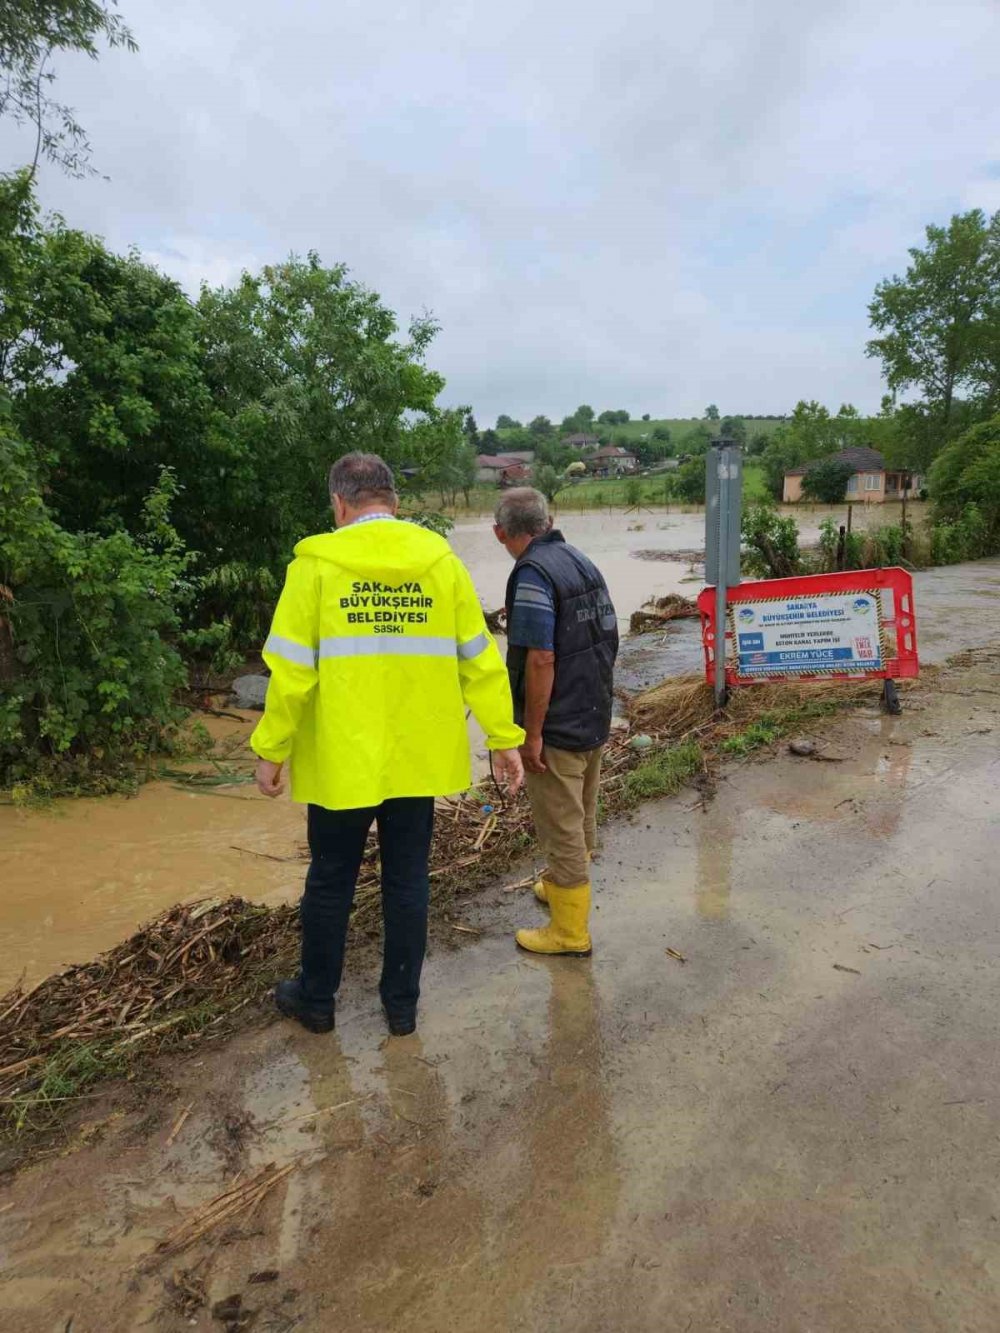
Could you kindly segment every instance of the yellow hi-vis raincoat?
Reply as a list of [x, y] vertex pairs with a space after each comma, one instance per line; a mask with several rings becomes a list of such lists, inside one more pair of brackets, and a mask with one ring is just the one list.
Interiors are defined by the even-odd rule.
[[442, 537], [409, 522], [374, 516], [328, 534], [308, 538], [297, 544], [262, 656], [271, 672], [264, 715], [251, 738], [252, 749], [265, 760], [290, 763], [293, 800], [338, 809], [375, 806], [389, 798], [448, 795], [464, 790], [472, 783], [465, 707], [470, 708], [486, 735], [489, 749], [511, 749], [523, 743], [524, 731], [515, 724], [507, 670], [487, 628], [469, 573]]

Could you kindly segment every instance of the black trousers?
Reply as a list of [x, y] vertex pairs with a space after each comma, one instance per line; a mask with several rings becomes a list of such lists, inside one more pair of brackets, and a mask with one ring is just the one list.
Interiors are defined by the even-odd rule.
[[311, 860], [301, 905], [302, 943], [301, 983], [306, 997], [318, 1005], [331, 1004], [340, 984], [349, 918], [365, 844], [373, 822], [377, 822], [382, 874], [384, 949], [380, 993], [388, 1012], [401, 1017], [415, 1012], [426, 943], [429, 890], [428, 865], [434, 814], [432, 797], [390, 799], [376, 807], [334, 811], [314, 805], [308, 806], [308, 836]]

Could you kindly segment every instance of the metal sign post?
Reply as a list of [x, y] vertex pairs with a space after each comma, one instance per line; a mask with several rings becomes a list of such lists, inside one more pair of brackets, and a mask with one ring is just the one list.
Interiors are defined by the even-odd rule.
[[706, 462], [706, 583], [715, 587], [714, 687], [716, 707], [722, 709], [727, 699], [726, 660], [727, 590], [739, 585], [741, 578], [740, 560], [742, 492], [742, 455], [740, 446], [732, 439], [720, 437], [708, 451]]

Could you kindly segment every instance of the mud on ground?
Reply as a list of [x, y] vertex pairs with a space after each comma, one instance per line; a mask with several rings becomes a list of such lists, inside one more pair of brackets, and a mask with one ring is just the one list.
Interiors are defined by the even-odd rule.
[[[1000, 799], [1000, 651], [970, 653], [912, 694], [898, 720], [872, 712], [825, 725], [821, 739], [832, 764], [789, 755], [732, 769], [712, 804], [682, 794], [610, 829], [595, 880], [595, 955], [591, 961], [537, 959], [514, 952], [510, 928], [538, 916], [530, 895], [487, 891], [463, 915], [470, 947], [430, 956], [418, 1038], [385, 1040], [371, 971], [355, 972], [345, 988], [336, 1034], [318, 1038], [277, 1020], [164, 1069], [169, 1083], [143, 1111], [120, 1112], [102, 1097], [62, 1156], [20, 1173], [0, 1192], [0, 1325], [22, 1333], [203, 1329], [427, 1331], [523, 1330], [832, 1333], [851, 1328], [917, 1333], [995, 1330], [1000, 1322], [1000, 1222], [995, 1193], [1000, 1137], [996, 1027], [1000, 906], [996, 893]], [[235, 1189], [216, 1209], [222, 1220], [165, 1260], [155, 1250], [168, 1237], [196, 1233], [214, 1200]]]

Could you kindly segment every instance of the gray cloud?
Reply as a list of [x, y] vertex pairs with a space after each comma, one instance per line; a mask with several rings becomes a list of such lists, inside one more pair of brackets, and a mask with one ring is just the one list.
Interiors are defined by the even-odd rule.
[[344, 261], [407, 319], [429, 307], [443, 323], [431, 360], [448, 377], [447, 400], [471, 402], [484, 422], [499, 412], [561, 414], [581, 402], [690, 416], [714, 399], [729, 411], [786, 411], [800, 395], [874, 408], [880, 393], [877, 368], [863, 357], [867, 302], [877, 278], [902, 266], [923, 225], [967, 206], [1000, 206], [993, 160], [999, 157], [1000, 106], [993, 92], [998, 17], [992, 0], [840, 0], [818, 7], [785, 0], [711, 0], [699, 7], [554, 0], [536, 10], [527, 0], [397, 3], [382, 0], [204, 5], [133, 0], [124, 7], [141, 45], [141, 55], [62, 63], [62, 87], [92, 134], [98, 167], [112, 179], [71, 182], [46, 173], [43, 200], [121, 247], [134, 243], [193, 290], [290, 252], [316, 249], [329, 261]]

